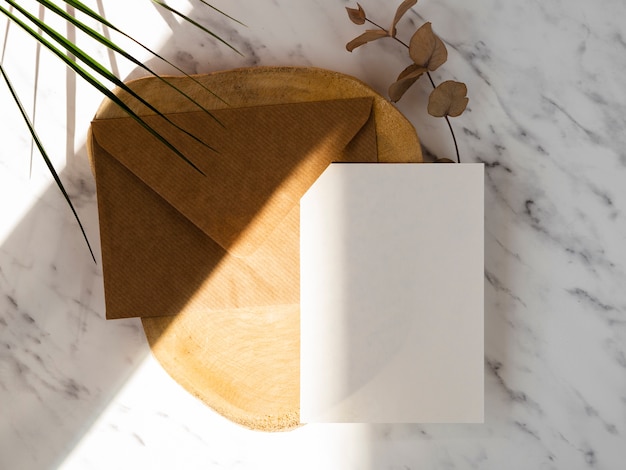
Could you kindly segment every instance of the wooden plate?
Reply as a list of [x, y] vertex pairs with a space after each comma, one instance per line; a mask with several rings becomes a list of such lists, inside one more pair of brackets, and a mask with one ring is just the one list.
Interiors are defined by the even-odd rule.
[[[188, 391], [228, 419], [252, 429], [268, 431], [284, 431], [299, 426], [299, 306], [286, 305], [281, 307], [245, 309], [203, 316], [187, 314], [170, 317], [142, 318], [143, 327], [153, 353], [166, 371]], [[289, 67], [256, 67], [215, 73], [193, 77], [224, 100], [217, 99], [188, 77], [170, 77], [166, 78], [209, 109], [288, 103], [369, 96], [373, 95], [379, 162], [422, 162], [419, 140], [412, 125], [385, 99], [360, 81], [339, 73], [313, 68]], [[150, 77], [128, 82], [130, 86], [164, 113], [196, 111], [195, 105], [156, 78]], [[126, 117], [125, 113], [107, 98], [100, 107], [94, 119]], [[117, 94], [140, 115], [153, 114], [119, 90]]]

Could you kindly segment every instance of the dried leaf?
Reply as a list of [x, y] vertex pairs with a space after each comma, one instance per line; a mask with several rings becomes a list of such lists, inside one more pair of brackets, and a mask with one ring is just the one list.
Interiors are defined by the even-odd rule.
[[435, 160], [435, 163], [455, 163], [455, 161], [451, 159], [447, 158], [439, 158]]
[[439, 37], [434, 34], [431, 23], [427, 22], [418, 29], [411, 38], [409, 46], [409, 54], [414, 63], [420, 66], [425, 67], [431, 71], [435, 70], [447, 60], [447, 50], [443, 42]]
[[357, 25], [361, 25], [365, 23], [366, 15], [361, 5], [357, 3], [357, 9], [351, 8], [346, 7], [350, 20]]
[[435, 35], [435, 47], [432, 54], [428, 64], [428, 68], [430, 71], [434, 71], [446, 62], [448, 54], [444, 43], [439, 37]]
[[448, 116], [453, 117], [459, 116], [465, 109], [469, 101], [466, 96], [467, 92], [467, 88], [464, 83], [453, 81], [445, 81], [435, 88], [430, 95], [427, 109], [429, 114], [436, 117]]
[[426, 66], [432, 55], [434, 48], [434, 34], [432, 31], [432, 24], [428, 22], [416, 30], [411, 39], [409, 45], [409, 54], [414, 63], [421, 66]]
[[415, 64], [412, 64], [407, 67], [398, 75], [397, 80], [402, 80], [414, 76], [417, 78], [428, 70]]
[[396, 81], [390, 86], [388, 91], [391, 102], [397, 102], [403, 95], [428, 69], [419, 66], [415, 64], [411, 64], [400, 73]]
[[392, 24], [390, 28], [390, 35], [394, 38], [396, 35], [396, 25], [398, 22], [404, 15], [410, 9], [417, 3], [417, 0], [404, 0], [400, 5], [397, 10]]
[[346, 49], [351, 52], [356, 48], [362, 45], [367, 43], [387, 36], [386, 32], [382, 30], [367, 30], [362, 34], [351, 41], [346, 45]]

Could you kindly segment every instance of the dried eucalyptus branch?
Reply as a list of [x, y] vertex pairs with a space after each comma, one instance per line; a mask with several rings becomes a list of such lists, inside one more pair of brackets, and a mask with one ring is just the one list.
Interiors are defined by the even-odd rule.
[[[351, 52], [355, 49], [369, 42], [388, 37], [393, 39], [408, 49], [412, 63], [401, 72], [394, 83], [389, 88], [388, 92], [391, 102], [397, 102], [412, 85], [424, 74], [428, 77], [433, 89], [430, 95], [427, 110], [429, 114], [435, 117], [444, 117], [451, 133], [455, 149], [457, 162], [460, 163], [460, 155], [454, 131], [448, 117], [456, 117], [463, 113], [468, 103], [467, 88], [464, 83], [450, 80], [436, 85], [430, 73], [440, 67], [447, 59], [447, 50], [442, 40], [433, 32], [431, 23], [427, 22], [415, 31], [408, 44], [397, 38], [396, 26], [399, 20], [416, 4], [418, 0], [404, 0], [397, 9], [390, 28], [386, 29], [368, 18], [363, 8], [357, 2], [357, 8], [346, 8], [350, 20], [357, 25], [362, 25], [367, 22], [377, 28], [366, 31], [348, 43], [345, 48]], [[437, 162], [452, 162], [446, 158], [439, 158]]]

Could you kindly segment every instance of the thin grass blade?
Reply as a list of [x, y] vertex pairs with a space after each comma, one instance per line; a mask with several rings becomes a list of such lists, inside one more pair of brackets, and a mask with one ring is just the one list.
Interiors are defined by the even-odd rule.
[[168, 86], [175, 90], [199, 108], [210, 116], [216, 121], [221, 124], [217, 118], [207, 109], [186, 93], [159, 75], [150, 68], [125, 51], [111, 40], [92, 28], [86, 25], [64, 10], [53, 3], [46, 0], [35, 0], [39, 3], [52, 11], [76, 27], [101, 44], [118, 53], [139, 67], [143, 69]]
[[204, 0], [199, 0], [201, 3], [207, 6], [222, 15], [239, 24], [245, 27], [247, 27], [248, 26], [233, 17], [227, 14], [221, 10], [210, 4]]
[[35, 31], [14, 15], [0, 5], [0, 12], [4, 14], [8, 17], [16, 24], [59, 58], [75, 72], [87, 81], [91, 85], [121, 108], [123, 110], [140, 125], [149, 132], [163, 144], [199, 172], [204, 175], [206, 174], [190, 160], [179, 150], [162, 136], [139, 116], [126, 104], [110, 90], [84, 69], [74, 60], [69, 57], [49, 41]]
[[80, 219], [74, 207], [64, 186], [61, 181], [36, 132], [33, 125], [24, 108], [2, 65], [0, 65], [0, 73], [3, 77], [6, 84], [29, 130], [33, 140], [40, 152], [56, 184], [70, 208], [78, 224], [91, 256], [95, 264], [96, 259], [92, 248]]
[[211, 150], [215, 151], [215, 149], [201, 139], [175, 123], [154, 106], [138, 94], [100, 63], [94, 59], [81, 49], [63, 36], [23, 8], [13, 0], [4, 0], [8, 3], [13, 6], [36, 26], [41, 29], [69, 52], [88, 66], [93, 70], [130, 95], [170, 124], [196, 141]]
[[141, 47], [148, 52], [173, 68], [194, 82], [219, 100], [228, 105], [228, 103], [191, 75], [188, 74], [183, 70], [155, 51], [149, 48], [109, 22], [108, 20], [81, 2], [77, 0], [62, 0], [67, 4], [75, 8], [105, 26], [125, 37]]
[[216, 39], [243, 57], [243, 54], [234, 47], [224, 40], [197, 22], [160, 0], [151, 0], [155, 3], [185, 20]]
[[[9, 31], [11, 22], [9, 18], [7, 18], [7, 21], [2, 46], [2, 50], [0, 54], [0, 65], [3, 64], [4, 59], [6, 51], [8, 40]], [[10, 11], [12, 12], [12, 7], [10, 7]]]

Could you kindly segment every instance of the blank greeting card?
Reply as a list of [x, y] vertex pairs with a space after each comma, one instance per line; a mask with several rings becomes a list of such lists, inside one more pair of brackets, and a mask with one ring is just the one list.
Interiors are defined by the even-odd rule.
[[301, 199], [301, 422], [443, 423], [483, 421], [484, 393], [483, 287], [484, 272], [483, 225], [483, 164], [339, 164], [331, 164]]

